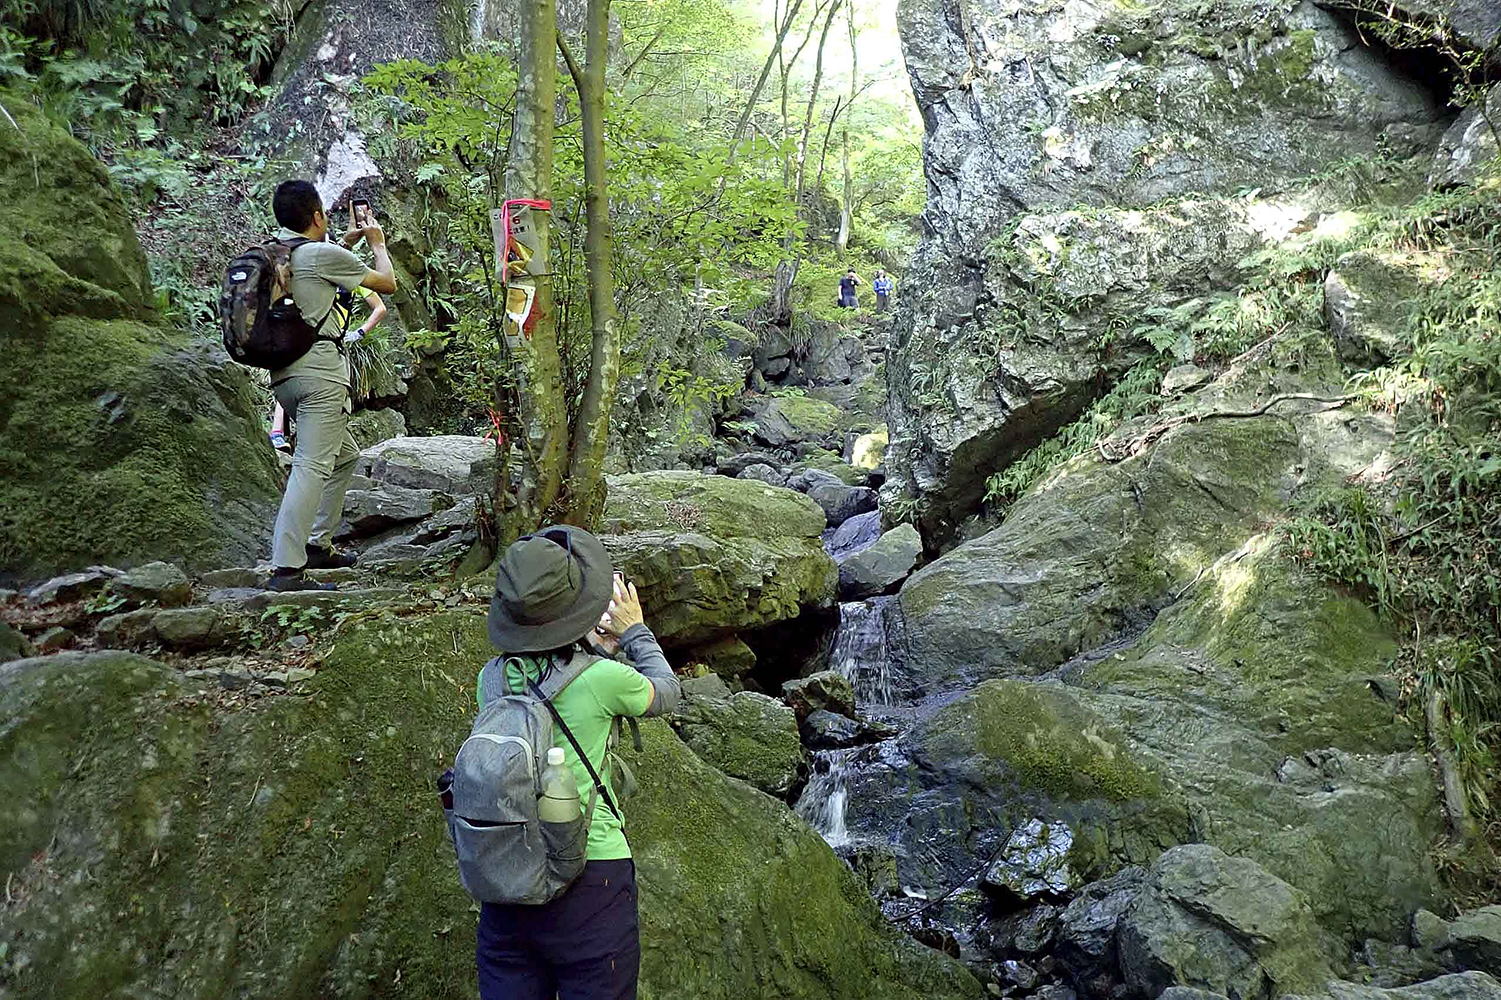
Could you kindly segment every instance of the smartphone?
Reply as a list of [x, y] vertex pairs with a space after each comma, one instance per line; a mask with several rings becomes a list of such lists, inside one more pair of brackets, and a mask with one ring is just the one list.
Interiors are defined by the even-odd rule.
[[358, 199], [352, 201], [351, 206], [352, 219], [354, 228], [362, 229], [370, 225], [373, 219], [369, 200]]

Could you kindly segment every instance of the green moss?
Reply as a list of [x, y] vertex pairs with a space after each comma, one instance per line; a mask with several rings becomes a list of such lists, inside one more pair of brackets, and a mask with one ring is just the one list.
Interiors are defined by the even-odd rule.
[[[76, 998], [112, 995], [296, 998], [310, 996], [472, 998], [475, 909], [461, 890], [431, 785], [470, 725], [477, 668], [491, 653], [479, 611], [458, 611], [421, 618], [371, 618], [335, 634], [317, 677], [290, 696], [253, 701], [236, 712], [212, 711], [213, 698], [173, 671], [129, 654], [61, 655], [8, 674], [0, 691], [0, 792], [24, 807], [0, 813], [0, 853], [15, 876], [0, 947], [8, 950], [0, 987], [29, 997]], [[660, 722], [645, 726], [646, 752], [633, 761], [644, 792], [625, 807], [641, 870], [644, 963], [642, 993], [646, 998], [833, 997], [977, 997], [979, 989], [960, 967], [892, 934], [845, 865], [782, 805], [709, 769]]]
[[275, 463], [261, 436], [246, 379], [204, 346], [156, 325], [145, 303], [146, 264], [122, 200], [86, 149], [38, 115], [20, 110], [23, 131], [0, 129], [0, 225], [11, 237], [0, 243], [0, 353], [14, 361], [0, 368], [0, 562], [6, 574], [32, 576], [92, 563], [167, 558], [197, 565], [253, 556], [274, 510], [278, 489]]
[[611, 478], [601, 531], [611, 534], [653, 530], [701, 532], [719, 540], [749, 537], [790, 540], [819, 538], [827, 519], [814, 502], [793, 491], [773, 488], [757, 482], [677, 471], [634, 474]]
[[1411, 748], [1411, 734], [1394, 716], [1393, 707], [1372, 693], [1371, 682], [1385, 675], [1398, 646], [1373, 613], [1353, 597], [1322, 584], [1297, 569], [1267, 535], [1251, 541], [1241, 559], [1221, 564], [1200, 582], [1183, 603], [1165, 612], [1137, 645], [1092, 667], [1085, 676], [1092, 688], [1129, 690], [1137, 695], [1183, 698], [1214, 704], [1256, 729], [1287, 754], [1334, 745], [1357, 752], [1386, 753]]
[[771, 407], [785, 417], [794, 429], [809, 437], [831, 434], [841, 426], [843, 415], [839, 409], [827, 402], [808, 396], [784, 396], [774, 399]]
[[1034, 788], [1053, 798], [1073, 800], [1102, 799], [1118, 802], [1155, 798], [1163, 793], [1159, 778], [1142, 766], [1127, 749], [1122, 736], [1065, 691], [1024, 682], [998, 680], [985, 683], [977, 690], [973, 705], [979, 750], [988, 756], [1004, 761], [1024, 788]]
[[792, 467], [794, 472], [810, 469], [829, 473], [836, 476], [845, 484], [853, 486], [865, 485], [868, 477], [865, 473], [854, 468], [843, 460], [839, 454], [823, 449], [816, 449], [809, 452]]

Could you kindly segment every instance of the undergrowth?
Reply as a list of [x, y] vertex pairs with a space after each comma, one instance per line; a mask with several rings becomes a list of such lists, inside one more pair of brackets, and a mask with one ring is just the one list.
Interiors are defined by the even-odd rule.
[[[1417, 299], [1401, 322], [1404, 347], [1389, 364], [1351, 379], [1373, 406], [1396, 414], [1399, 428], [1395, 470], [1380, 480], [1358, 482], [1314, 498], [1286, 530], [1295, 558], [1318, 573], [1363, 595], [1404, 640], [1397, 666], [1408, 709], [1418, 723], [1435, 694], [1442, 706], [1428, 736], [1457, 766], [1469, 809], [1481, 830], [1498, 831], [1501, 811], [1496, 765], [1501, 756], [1501, 482], [1501, 275], [1501, 209], [1495, 201], [1499, 178], [1477, 188], [1429, 196], [1383, 220], [1368, 245], [1398, 253], [1437, 255], [1446, 266], [1426, 272]], [[1501, 870], [1483, 853], [1451, 856], [1446, 866], [1460, 892], [1483, 895], [1501, 884]]]

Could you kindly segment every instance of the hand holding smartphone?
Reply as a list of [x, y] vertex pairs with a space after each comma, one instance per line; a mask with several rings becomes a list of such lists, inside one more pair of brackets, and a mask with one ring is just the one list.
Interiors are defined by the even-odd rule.
[[601, 627], [611, 635], [620, 638], [631, 626], [644, 623], [639, 597], [635, 586], [626, 581], [622, 574], [616, 573], [613, 579], [613, 597], [607, 610], [601, 621]]

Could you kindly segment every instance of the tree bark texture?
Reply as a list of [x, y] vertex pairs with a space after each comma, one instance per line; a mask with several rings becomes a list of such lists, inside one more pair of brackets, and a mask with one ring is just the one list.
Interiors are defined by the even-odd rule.
[[[545, 274], [535, 276], [536, 295], [532, 309], [536, 327], [513, 359], [517, 390], [523, 466], [513, 524], [508, 524], [501, 537], [502, 544], [539, 526], [559, 496], [568, 455], [568, 424], [558, 341], [556, 307], [549, 252], [550, 233], [546, 225], [539, 226], [537, 251], [548, 263]], [[518, 73], [517, 107], [506, 181], [507, 198], [551, 199], [556, 95], [556, 0], [518, 0], [522, 42]]]
[[579, 66], [560, 36], [559, 41], [580, 96], [585, 180], [586, 233], [585, 240], [591, 319], [591, 350], [590, 367], [577, 419], [568, 472], [565, 521], [590, 529], [602, 514], [604, 494], [603, 470], [612, 405], [620, 367], [620, 336], [616, 319], [612, 266], [612, 233], [609, 212], [604, 138], [605, 77], [609, 56], [609, 0], [589, 0], [586, 21], [586, 50], [584, 66]]

